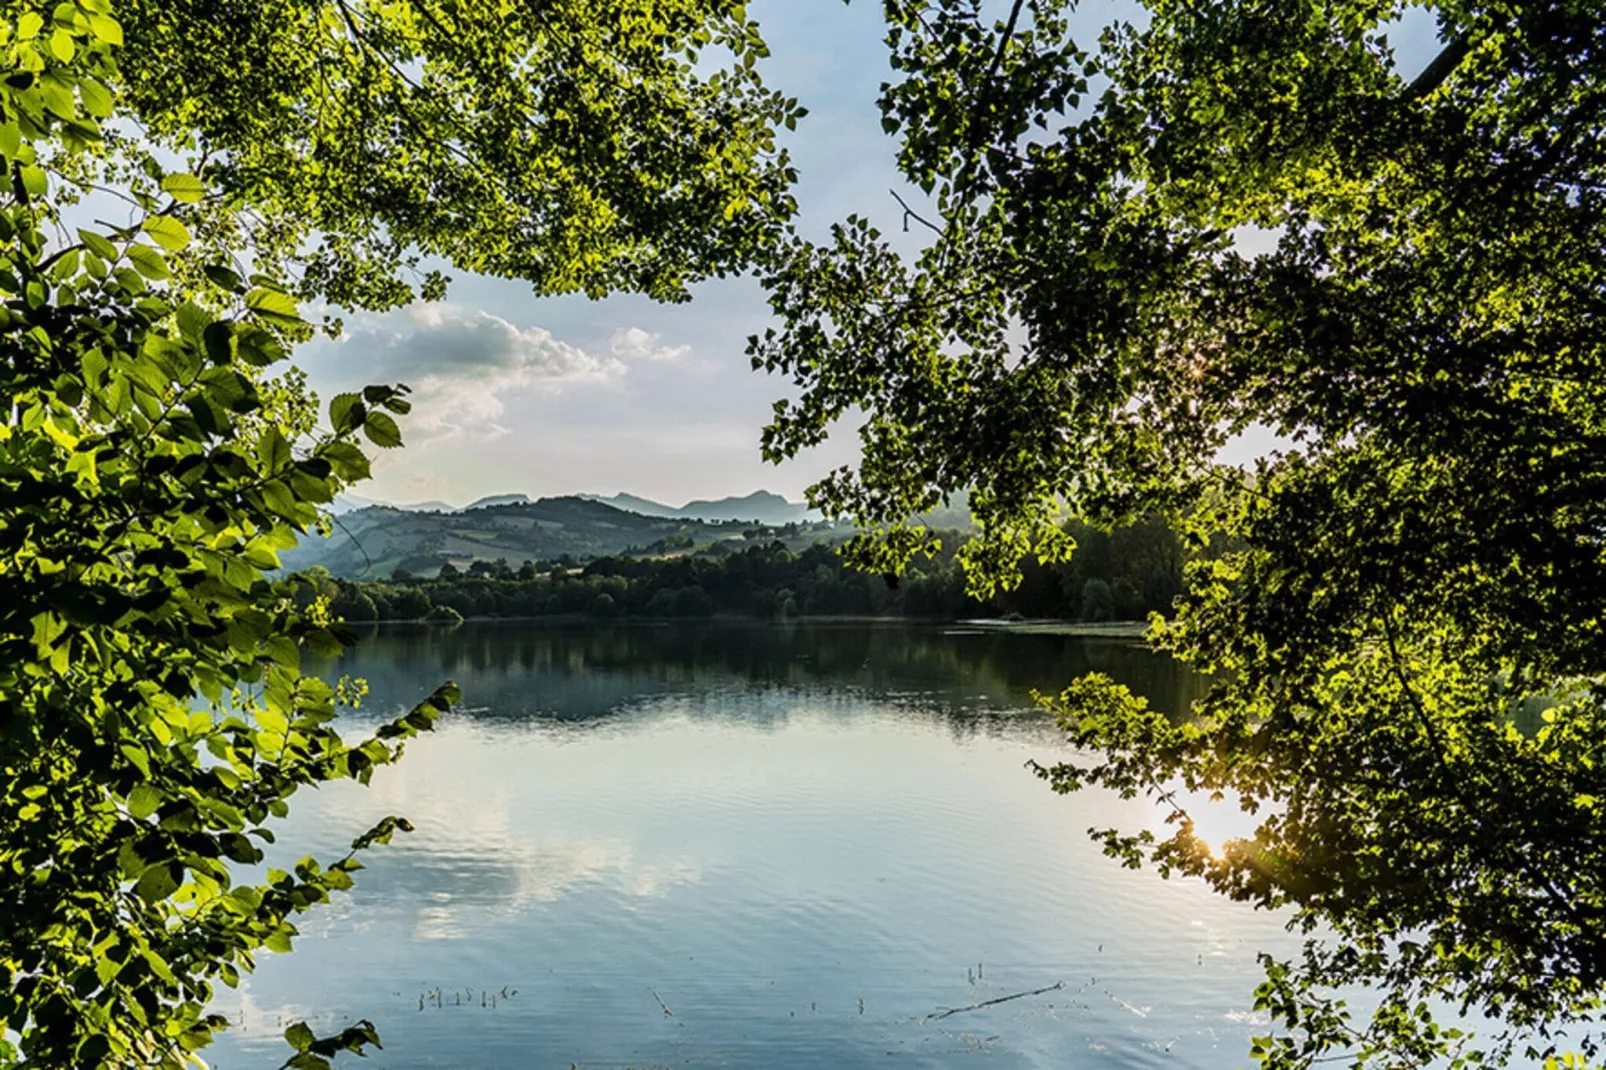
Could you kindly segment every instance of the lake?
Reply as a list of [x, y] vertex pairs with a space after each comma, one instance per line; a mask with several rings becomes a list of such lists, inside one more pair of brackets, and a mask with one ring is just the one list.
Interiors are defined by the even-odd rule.
[[[304, 918], [294, 955], [263, 955], [259, 971], [217, 1005], [238, 1025], [206, 1054], [222, 1070], [275, 1067], [284, 1059], [283, 1027], [305, 1017], [321, 1034], [362, 1016], [377, 1023], [386, 1049], [350, 1063], [377, 1070], [671, 1067], [1230, 1067], [1247, 1065], [1250, 1033], [1267, 1029], [1251, 1012], [1259, 949], [1287, 953], [1296, 946], [1277, 918], [1219, 899], [1198, 883], [1121, 869], [1085, 837], [1089, 826], [1159, 827], [1149, 805], [1092, 792], [1057, 797], [1024, 766], [1065, 756], [1064, 742], [1030, 698], [1094, 669], [1112, 674], [1169, 712], [1183, 707], [1198, 683], [1179, 667], [1129, 641], [889, 623], [829, 623], [576, 627], [510, 623], [379, 629], [328, 671], [367, 678], [372, 693], [346, 727], [348, 737], [456, 678], [466, 701], [365, 789], [350, 784], [298, 795], [270, 861], [281, 865], [309, 852], [328, 862], [384, 814], [405, 814], [418, 830], [369, 852], [355, 892]], [[986, 1001], [1043, 988], [1049, 991], [964, 1011]]]

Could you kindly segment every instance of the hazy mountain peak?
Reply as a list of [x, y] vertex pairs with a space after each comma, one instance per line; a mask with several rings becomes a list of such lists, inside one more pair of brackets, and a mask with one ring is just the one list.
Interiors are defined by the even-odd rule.
[[762, 488], [743, 496], [731, 496], [714, 500], [698, 499], [677, 507], [623, 492], [610, 496], [586, 494], [581, 497], [645, 516], [702, 520], [715, 522], [738, 521], [777, 525], [818, 518], [805, 504], [792, 502], [780, 495]]
[[527, 494], [520, 493], [510, 493], [486, 496], [475, 500], [463, 508], [464, 511], [497, 506], [528, 504], [532, 501]]

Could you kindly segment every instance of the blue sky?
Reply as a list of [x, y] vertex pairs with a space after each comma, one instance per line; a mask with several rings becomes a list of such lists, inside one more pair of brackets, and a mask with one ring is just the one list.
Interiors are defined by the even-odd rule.
[[[345, 339], [308, 343], [296, 356], [321, 396], [373, 382], [405, 381], [414, 387], [415, 413], [402, 425], [409, 445], [380, 457], [373, 482], [355, 488], [360, 495], [401, 502], [441, 499], [458, 505], [491, 493], [521, 492], [535, 497], [568, 493], [625, 491], [672, 503], [769, 489], [798, 500], [809, 483], [856, 456], [854, 430], [846, 426], [826, 445], [777, 468], [762, 461], [758, 447], [760, 431], [787, 383], [749, 370], [744, 339], [770, 322], [762, 292], [750, 279], [718, 280], [701, 285], [688, 305], [662, 305], [627, 295], [593, 302], [582, 297], [536, 298], [522, 284], [455, 273], [445, 305], [417, 306], [382, 316], [348, 316]], [[887, 191], [894, 187], [917, 204], [919, 195], [901, 182], [894, 166], [895, 142], [882, 134], [875, 99], [888, 72], [879, 4], [868, 0], [753, 0], [748, 9], [760, 22], [773, 54], [764, 73], [769, 84], [799, 98], [811, 113], [786, 140], [800, 173], [801, 227], [813, 237], [850, 212], [868, 216], [890, 234], [899, 232], [900, 211]], [[1417, 19], [1392, 37], [1405, 67], [1432, 54], [1432, 27]], [[1076, 18], [1088, 43], [1112, 16], [1131, 17], [1137, 6], [1107, 1], [1083, 4]], [[1239, 447], [1246, 457], [1267, 445], [1263, 435]]]

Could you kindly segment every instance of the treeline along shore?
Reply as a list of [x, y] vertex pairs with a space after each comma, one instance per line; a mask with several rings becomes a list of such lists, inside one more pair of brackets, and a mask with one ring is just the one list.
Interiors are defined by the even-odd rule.
[[599, 618], [691, 618], [721, 614], [773, 618], [815, 615], [869, 615], [940, 619], [1003, 615], [1096, 622], [1144, 619], [1151, 611], [1165, 611], [1182, 588], [1186, 552], [1177, 534], [1161, 521], [1151, 521], [1108, 532], [1076, 525], [1077, 550], [1069, 562], [1044, 565], [1028, 560], [1021, 585], [983, 601], [967, 593], [964, 571], [953, 550], [964, 541], [960, 533], [948, 533], [937, 556], [917, 562], [895, 581], [847, 566], [835, 547], [822, 543], [794, 552], [778, 541], [731, 545], [680, 556], [606, 556], [587, 561], [477, 561], [464, 570], [447, 564], [435, 578], [419, 577], [400, 569], [387, 581], [342, 581], [318, 569], [310, 570], [335, 613], [351, 622], [574, 616]]

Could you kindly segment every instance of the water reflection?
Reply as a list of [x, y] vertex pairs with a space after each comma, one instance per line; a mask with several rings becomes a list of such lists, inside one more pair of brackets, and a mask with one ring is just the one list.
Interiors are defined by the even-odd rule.
[[[277, 1065], [283, 1026], [309, 1014], [320, 1028], [360, 1015], [378, 1023], [387, 1048], [363, 1065], [378, 1068], [774, 1067], [967, 1066], [978, 1057], [997, 1067], [1240, 1066], [1253, 1030], [1254, 950], [1289, 945], [1275, 920], [1223, 902], [1199, 886], [1121, 870], [1085, 839], [1089, 826], [1144, 824], [1144, 804], [1092, 793], [1058, 798], [1022, 768], [1028, 758], [1054, 758], [1060, 738], [1029, 698], [1031, 689], [1056, 690], [1088, 667], [1111, 672], [1165, 709], [1180, 709], [1191, 686], [1172, 666], [1129, 644], [884, 626], [840, 626], [571, 629], [505, 625], [380, 631], [335, 668], [370, 679], [369, 717], [392, 711], [449, 676], [459, 679], [469, 702], [363, 790], [347, 784], [301, 797], [274, 861], [338, 854], [344, 841], [388, 812], [408, 814], [419, 830], [370, 856], [356, 893], [305, 926], [295, 955], [272, 959], [220, 1008], [239, 1024], [211, 1058], [221, 1070]], [[945, 1018], [933, 1014], [1059, 983], [1065, 987]]]
[[325, 670], [367, 677], [373, 689], [370, 707], [384, 714], [401, 707], [448, 678], [471, 682], [464, 699], [473, 716], [503, 720], [537, 718], [577, 722], [620, 717], [656, 698], [737, 693], [761, 697], [751, 706], [712, 701], [709, 708], [761, 724], [768, 708], [761, 699], [765, 692], [868, 695], [964, 725], [998, 712], [1016, 716], [1032, 708], [1032, 691], [1054, 693], [1089, 670], [1111, 674], [1166, 713], [1182, 713], [1202, 689], [1197, 677], [1175, 661], [1155, 655], [1135, 641], [881, 623], [801, 623], [774, 626], [724, 622], [668, 625], [550, 626], [534, 624], [472, 623], [453, 629], [397, 625], [371, 629], [358, 649]]

